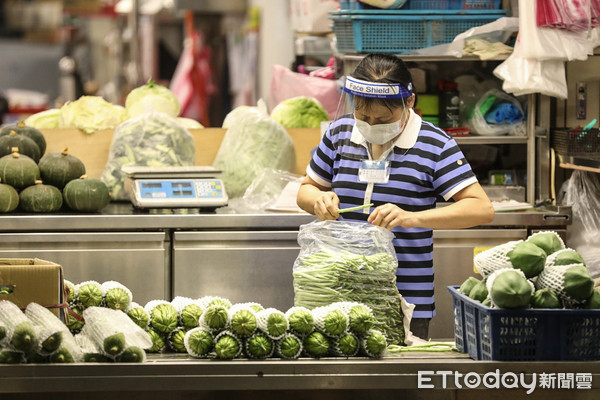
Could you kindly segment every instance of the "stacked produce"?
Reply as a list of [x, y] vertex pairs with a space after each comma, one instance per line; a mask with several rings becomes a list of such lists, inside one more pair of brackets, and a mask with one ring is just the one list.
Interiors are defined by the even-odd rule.
[[0, 212], [8, 213], [19, 209], [26, 212], [37, 212], [44, 213], [60, 211], [65, 206], [72, 211], [91, 212], [100, 210], [109, 203], [110, 198], [107, 186], [98, 179], [87, 179], [83, 162], [69, 153], [67, 147], [63, 151], [45, 154], [46, 142], [42, 133], [35, 128], [20, 123], [15, 126], [7, 126], [0, 131]]
[[512, 241], [494, 247], [477, 254], [474, 258], [475, 267], [482, 276], [481, 280], [470, 276], [458, 289], [471, 298], [491, 307], [512, 309], [523, 308], [600, 308], [600, 292], [594, 288], [594, 282], [580, 254], [576, 251], [566, 247], [559, 235], [552, 231], [543, 231], [532, 234], [525, 240]]
[[230, 359], [241, 357], [259, 359], [271, 357], [280, 357], [286, 359], [293, 359], [303, 356], [317, 358], [327, 356], [338, 356], [347, 357], [361, 354], [370, 357], [380, 357], [386, 349], [387, 343], [384, 334], [374, 328], [375, 318], [372, 311], [362, 303], [338, 302], [312, 310], [302, 307], [293, 307], [284, 312], [271, 308], [265, 308], [255, 303], [241, 303], [230, 305], [199, 300], [207, 306], [199, 319], [199, 325], [186, 332], [184, 338], [184, 345], [189, 355], [198, 358], [209, 358]]

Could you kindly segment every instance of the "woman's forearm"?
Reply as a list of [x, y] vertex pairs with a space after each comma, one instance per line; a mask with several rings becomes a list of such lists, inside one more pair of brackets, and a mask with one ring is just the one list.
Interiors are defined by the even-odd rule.
[[413, 213], [408, 224], [413, 227], [420, 227], [434, 229], [458, 229], [467, 228], [487, 223], [492, 221], [494, 217], [494, 210], [492, 205], [487, 199], [473, 198], [466, 198], [446, 206], [438, 207], [434, 209]]

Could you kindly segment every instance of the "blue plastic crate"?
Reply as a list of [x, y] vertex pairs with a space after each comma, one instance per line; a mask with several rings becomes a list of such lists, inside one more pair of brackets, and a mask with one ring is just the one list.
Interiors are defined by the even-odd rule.
[[408, 0], [403, 8], [414, 10], [422, 10], [426, 9], [431, 10], [454, 10], [458, 9], [465, 10], [480, 10], [499, 9], [501, 6], [502, 0]]
[[[552, 309], [522, 309], [514, 310], [489, 308], [459, 292], [457, 286], [449, 286], [448, 289], [452, 295], [455, 311], [455, 338], [458, 350], [467, 352], [472, 359], [479, 360], [514, 361], [581, 361], [600, 360], [600, 310]], [[460, 314], [465, 318], [456, 318], [456, 314]], [[460, 306], [460, 311], [456, 311]], [[462, 341], [463, 345], [458, 344]]]
[[363, 53], [375, 52], [400, 54], [427, 47], [451, 42], [457, 35], [474, 27], [489, 23], [505, 15], [506, 10], [460, 11], [439, 11], [435, 13], [428, 11], [372, 10], [351, 10], [347, 11], [331, 11], [329, 18], [333, 20], [333, 29], [337, 42], [337, 47], [340, 52]]

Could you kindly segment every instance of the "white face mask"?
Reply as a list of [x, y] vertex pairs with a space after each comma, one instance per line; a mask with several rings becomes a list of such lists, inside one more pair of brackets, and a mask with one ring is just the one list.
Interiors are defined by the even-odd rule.
[[391, 123], [370, 125], [370, 124], [355, 117], [355, 123], [357, 128], [363, 137], [369, 142], [373, 144], [382, 145], [391, 141], [399, 135], [405, 128], [408, 118], [401, 118], [397, 121]]

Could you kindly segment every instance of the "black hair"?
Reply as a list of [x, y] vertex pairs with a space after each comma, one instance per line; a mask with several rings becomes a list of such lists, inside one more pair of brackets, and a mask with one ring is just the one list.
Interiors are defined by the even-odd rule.
[[[376, 53], [372, 53], [364, 57], [356, 67], [351, 76], [357, 79], [379, 83], [400, 84], [406, 88], [412, 81], [411, 73], [405, 63], [399, 58], [393, 55]], [[381, 104], [391, 110], [396, 109], [405, 105], [406, 99], [399, 98], [391, 99], [376, 99], [353, 96], [354, 105], [359, 104], [359, 106], [368, 108], [373, 104]]]

